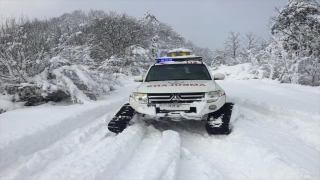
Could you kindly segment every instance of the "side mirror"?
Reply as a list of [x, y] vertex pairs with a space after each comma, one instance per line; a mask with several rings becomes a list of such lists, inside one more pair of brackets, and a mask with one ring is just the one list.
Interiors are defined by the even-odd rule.
[[134, 82], [142, 82], [143, 81], [143, 77], [141, 76], [134, 76]]
[[225, 75], [221, 73], [217, 73], [215, 74], [214, 75], [214, 80], [224, 80], [225, 79]]

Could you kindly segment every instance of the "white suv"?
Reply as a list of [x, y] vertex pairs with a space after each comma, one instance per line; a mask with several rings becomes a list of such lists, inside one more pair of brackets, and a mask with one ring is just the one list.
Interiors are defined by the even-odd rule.
[[187, 120], [207, 120], [206, 128], [209, 134], [228, 134], [230, 130], [229, 124], [232, 111], [233, 103], [226, 103], [226, 95], [224, 91], [214, 80], [224, 80], [224, 74], [219, 73], [212, 75], [206, 64], [202, 62], [202, 58], [199, 56], [191, 55], [191, 51], [187, 50], [176, 49], [169, 52], [167, 57], [156, 58], [156, 63], [150, 66], [145, 77], [139, 76], [134, 77], [134, 81], [139, 82], [143, 82], [131, 93], [129, 100], [129, 106], [127, 103], [127, 112], [132, 112], [140, 114], [146, 119], [163, 120], [169, 119], [174, 121]]

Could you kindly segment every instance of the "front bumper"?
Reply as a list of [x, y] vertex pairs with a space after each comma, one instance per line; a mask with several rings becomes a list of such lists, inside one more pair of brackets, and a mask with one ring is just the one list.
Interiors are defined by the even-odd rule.
[[[146, 115], [151, 118], [157, 119], [162, 118], [166, 118], [192, 120], [202, 120], [204, 116], [210, 113], [214, 112], [218, 110], [225, 104], [226, 100], [226, 95], [222, 95], [217, 101], [209, 103], [206, 102], [206, 100], [190, 103], [182, 103], [189, 105], [190, 109], [191, 110], [160, 110], [159, 105], [160, 104], [141, 104], [137, 102], [131, 97], [130, 96], [129, 102], [132, 108], [139, 113], [142, 114]], [[217, 107], [213, 110], [208, 108], [213, 105]], [[175, 104], [173, 103], [166, 103], [169, 104]]]

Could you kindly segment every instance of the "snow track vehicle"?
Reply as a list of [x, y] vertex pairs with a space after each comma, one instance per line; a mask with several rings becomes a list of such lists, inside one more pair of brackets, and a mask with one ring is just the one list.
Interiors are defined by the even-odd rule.
[[133, 81], [142, 82], [132, 93], [129, 98], [129, 103], [124, 105], [111, 121], [108, 125], [108, 129], [113, 132], [118, 133], [122, 132], [128, 125], [133, 116], [137, 115], [145, 120], [149, 120], [166, 121], [170, 120], [175, 121], [198, 120], [206, 121], [205, 128], [208, 134], [230, 134], [232, 125], [235, 119], [231, 116], [234, 108], [234, 103], [226, 102], [226, 92], [214, 81], [225, 79], [224, 74], [218, 73], [212, 75], [206, 64], [202, 61], [202, 57], [194, 55], [187, 49], [180, 48], [169, 51], [166, 57], [156, 58], [156, 63], [150, 66], [144, 78], [141, 76], [135, 76]]

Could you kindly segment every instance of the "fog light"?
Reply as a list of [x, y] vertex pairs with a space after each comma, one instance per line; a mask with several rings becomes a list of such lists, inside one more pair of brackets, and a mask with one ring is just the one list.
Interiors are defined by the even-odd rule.
[[209, 110], [214, 110], [218, 107], [215, 105], [210, 105], [209, 108]]

